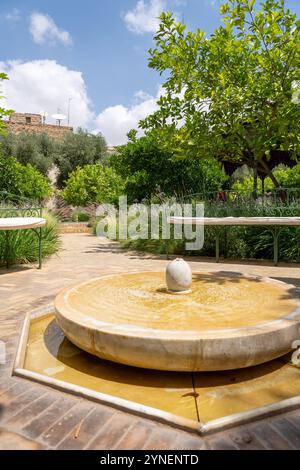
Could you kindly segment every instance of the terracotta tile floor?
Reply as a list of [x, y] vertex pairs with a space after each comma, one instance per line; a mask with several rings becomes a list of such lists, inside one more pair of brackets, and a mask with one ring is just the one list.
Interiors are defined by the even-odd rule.
[[[121, 251], [118, 244], [86, 234], [63, 234], [63, 249], [59, 255], [45, 262], [41, 271], [31, 267], [24, 267], [8, 270], [0, 270], [0, 340], [5, 342], [7, 357], [5, 364], [0, 364], [0, 448], [32, 449], [37, 448], [82, 449], [86, 448], [101, 449], [241, 449], [278, 449], [282, 448], [300, 449], [300, 409], [208, 436], [204, 438], [98, 404], [53, 390], [47, 387], [19, 378], [10, 376], [21, 323], [27, 311], [51, 303], [57, 293], [61, 288], [98, 275], [130, 271], [140, 271], [164, 268], [167, 262], [163, 257]], [[208, 260], [193, 258], [190, 261], [193, 269], [198, 271], [233, 272], [248, 273], [269, 276], [300, 286], [300, 265], [290, 265], [275, 267], [267, 263], [232, 264], [228, 262], [216, 264]]]

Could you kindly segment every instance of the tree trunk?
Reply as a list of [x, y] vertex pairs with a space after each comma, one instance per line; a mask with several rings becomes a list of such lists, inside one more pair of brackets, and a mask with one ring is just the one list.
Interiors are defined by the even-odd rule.
[[280, 186], [279, 182], [278, 181], [266, 163], [262, 160], [259, 162], [264, 172], [265, 173], [269, 176], [273, 183], [276, 188], [279, 188]]

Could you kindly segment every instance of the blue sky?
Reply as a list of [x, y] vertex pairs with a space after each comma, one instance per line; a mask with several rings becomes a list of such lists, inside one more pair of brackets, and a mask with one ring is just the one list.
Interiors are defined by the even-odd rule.
[[[0, 69], [8, 72], [11, 81], [4, 86], [7, 105], [19, 111], [36, 112], [44, 110], [49, 113], [48, 122], [51, 122], [51, 115], [59, 108], [67, 115], [68, 99], [72, 97], [71, 106], [71, 124], [103, 132], [110, 144], [123, 143], [126, 139], [126, 132], [137, 124], [138, 120], [155, 109], [155, 102], [162, 79], [157, 73], [147, 67], [148, 50], [153, 44], [152, 40], [157, 21], [156, 16], [164, 9], [175, 11], [177, 16], [185, 21], [190, 29], [201, 28], [209, 34], [220, 24], [219, 6], [222, 0], [86, 0], [82, 2], [71, 0], [0, 0], [0, 40], [2, 45], [0, 59]], [[286, 0], [287, 5], [300, 16], [300, 0]]]

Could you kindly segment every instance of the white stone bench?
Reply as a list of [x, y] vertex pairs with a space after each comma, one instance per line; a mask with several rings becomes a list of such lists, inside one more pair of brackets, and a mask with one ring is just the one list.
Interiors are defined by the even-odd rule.
[[[176, 216], [168, 218], [168, 222], [171, 224], [190, 225], [199, 225], [220, 227], [221, 226], [269, 226], [272, 230], [274, 245], [274, 263], [276, 267], [278, 263], [278, 244], [280, 229], [284, 226], [300, 226], [300, 217], [225, 217], [221, 218], [213, 217], [212, 218], [206, 217], [181, 217]], [[220, 235], [219, 231], [216, 231], [216, 262], [219, 262], [219, 247]]]
[[7, 258], [6, 260], [8, 268], [9, 264], [9, 255], [8, 257], [9, 249], [9, 235], [10, 231], [17, 230], [23, 230], [30, 229], [34, 230], [38, 237], [39, 243], [39, 270], [42, 266], [42, 233], [41, 231], [43, 226], [45, 226], [46, 222], [45, 218], [31, 217], [0, 217], [0, 231], [6, 231], [6, 240]]

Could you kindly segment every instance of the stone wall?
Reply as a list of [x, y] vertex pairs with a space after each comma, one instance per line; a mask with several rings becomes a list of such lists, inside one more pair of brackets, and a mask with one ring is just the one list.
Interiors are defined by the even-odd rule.
[[9, 124], [27, 124], [38, 125], [42, 125], [42, 116], [38, 114], [26, 113], [14, 113], [10, 116], [9, 120]]
[[42, 118], [39, 114], [21, 113], [13, 113], [10, 117], [9, 121], [5, 124], [7, 124], [8, 131], [14, 134], [18, 134], [22, 132], [37, 133], [47, 133], [51, 137], [56, 139], [60, 139], [64, 137], [66, 133], [73, 132], [73, 127], [44, 124], [42, 122]]
[[92, 233], [92, 227], [90, 227], [88, 223], [79, 222], [79, 223], [72, 222], [70, 223], [61, 223], [59, 226], [59, 232], [60, 234], [77, 233]]

